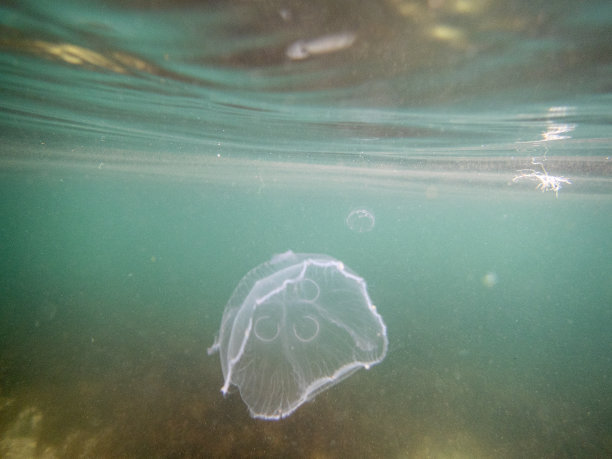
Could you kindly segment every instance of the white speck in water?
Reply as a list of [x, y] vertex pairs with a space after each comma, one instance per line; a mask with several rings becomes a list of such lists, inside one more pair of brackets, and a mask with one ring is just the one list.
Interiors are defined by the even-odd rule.
[[495, 272], [487, 272], [482, 278], [482, 282], [485, 287], [491, 288], [495, 286], [498, 282], [499, 281], [498, 276]]

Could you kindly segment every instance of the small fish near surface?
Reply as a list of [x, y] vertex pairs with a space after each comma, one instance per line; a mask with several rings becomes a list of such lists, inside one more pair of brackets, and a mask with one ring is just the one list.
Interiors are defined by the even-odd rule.
[[357, 37], [353, 32], [343, 32], [341, 33], [324, 35], [310, 40], [300, 40], [296, 41], [289, 46], [286, 51], [286, 55], [292, 60], [302, 60], [312, 56], [332, 53], [346, 49], [353, 45]]

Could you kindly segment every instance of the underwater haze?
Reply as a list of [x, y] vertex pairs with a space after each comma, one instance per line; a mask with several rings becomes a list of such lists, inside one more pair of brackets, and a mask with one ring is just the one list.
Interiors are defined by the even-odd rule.
[[[609, 1], [445, 0], [179, 1], [159, 0], [25, 1], [0, 3], [0, 458], [122, 457], [487, 458], [612, 457], [612, 45], [612, 5]], [[387, 326], [388, 348], [384, 360], [367, 371], [358, 371], [280, 420], [253, 419], [235, 386], [223, 396], [224, 377], [218, 355], [207, 356], [232, 293], [249, 269], [287, 251], [324, 254], [345, 264], [365, 280], [370, 299]]]

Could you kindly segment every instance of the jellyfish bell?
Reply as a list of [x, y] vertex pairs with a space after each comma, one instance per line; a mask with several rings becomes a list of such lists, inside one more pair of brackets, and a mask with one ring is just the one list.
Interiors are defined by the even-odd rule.
[[351, 210], [347, 216], [345, 220], [347, 227], [352, 231], [358, 233], [363, 233], [372, 231], [375, 225], [375, 218], [372, 212], [368, 210], [363, 208]]
[[240, 281], [225, 308], [218, 337], [208, 354], [219, 352], [224, 381], [222, 392], [226, 395], [232, 385], [237, 387], [252, 416], [256, 418], [275, 420], [289, 416], [300, 406], [361, 368], [367, 369], [383, 360], [387, 352], [388, 342], [385, 324], [370, 300], [365, 281], [339, 261], [326, 255], [312, 254], [298, 254], [288, 251], [253, 269]]

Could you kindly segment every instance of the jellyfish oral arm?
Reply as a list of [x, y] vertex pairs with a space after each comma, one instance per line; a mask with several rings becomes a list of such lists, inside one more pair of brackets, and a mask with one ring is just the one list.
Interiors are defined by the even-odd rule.
[[361, 368], [369, 369], [371, 365], [379, 362], [355, 362], [343, 366], [336, 370], [332, 375], [317, 379], [304, 389], [303, 395], [297, 400], [286, 410], [276, 410], [272, 414], [260, 413], [250, 410], [251, 416], [258, 419], [271, 420], [279, 420], [289, 416], [303, 404], [314, 399], [320, 393], [348, 377]]
[[219, 351], [220, 345], [219, 338], [217, 337], [216, 336], [215, 341], [212, 346], [210, 346], [207, 350], [207, 354], [210, 355], [211, 355]]
[[233, 370], [235, 366], [241, 359], [244, 353], [247, 341], [250, 335], [251, 330], [253, 326], [253, 322], [252, 318], [249, 320], [247, 328], [244, 333], [240, 347], [239, 352], [231, 359], [229, 361], [227, 374], [225, 378], [224, 384], [221, 389], [224, 396], [228, 394], [230, 384], [232, 383], [232, 378]]

